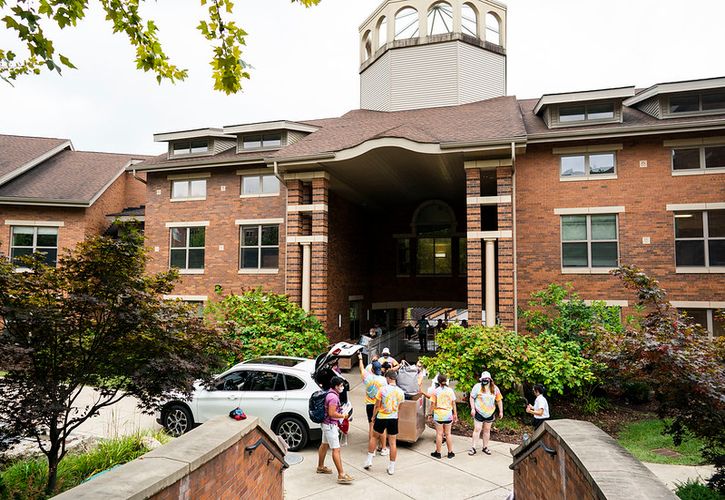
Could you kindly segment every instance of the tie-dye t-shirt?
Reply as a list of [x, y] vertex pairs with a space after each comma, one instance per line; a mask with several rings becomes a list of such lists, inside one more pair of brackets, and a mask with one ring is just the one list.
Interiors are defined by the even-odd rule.
[[366, 392], [365, 399], [365, 404], [375, 404], [376, 397], [379, 391], [382, 386], [386, 385], [386, 381], [385, 377], [377, 375], [369, 371], [367, 371], [363, 380], [365, 387]]
[[444, 422], [451, 421], [453, 417], [453, 406], [456, 400], [455, 392], [449, 386], [443, 386], [435, 389], [432, 394], [431, 401], [433, 405], [433, 417], [436, 422]]
[[405, 399], [404, 392], [398, 387], [394, 385], [384, 385], [379, 389], [376, 399], [381, 403], [376, 418], [379, 419], [398, 419], [398, 407]]
[[497, 386], [495, 388], [494, 392], [492, 393], [483, 390], [481, 383], [477, 383], [473, 388], [470, 394], [474, 401], [474, 407], [478, 413], [487, 418], [494, 414], [496, 407], [496, 402], [502, 400], [502, 396]]

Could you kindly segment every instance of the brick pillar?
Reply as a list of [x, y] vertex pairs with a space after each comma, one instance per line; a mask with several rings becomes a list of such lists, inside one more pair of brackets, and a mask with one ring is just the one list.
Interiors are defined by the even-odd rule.
[[[482, 240], [478, 238], [468, 238], [467, 243], [467, 304], [469, 325], [480, 325], [482, 321], [483, 299], [483, 281]], [[479, 168], [467, 168], [466, 173], [466, 197], [481, 197], [481, 177]], [[475, 231], [479, 233], [482, 229], [481, 212], [480, 205], [467, 205], [467, 232]]]
[[[322, 323], [326, 330], [333, 324], [333, 320], [328, 317], [328, 217], [328, 211], [319, 210], [312, 212], [312, 233], [313, 241], [311, 245], [312, 272], [311, 279], [311, 312], [315, 314]], [[328, 198], [329, 180], [325, 178], [313, 178], [312, 183], [312, 204], [318, 205], [328, 205]]]
[[[291, 243], [285, 241], [286, 246], [287, 266], [285, 270], [285, 291], [291, 301], [301, 306], [302, 299], [302, 249], [299, 243], [295, 242]], [[302, 204], [302, 182], [299, 180], [286, 180], [287, 201], [287, 205], [293, 206]], [[286, 231], [288, 237], [296, 237], [302, 234], [301, 212], [290, 212], [286, 214], [287, 216], [287, 226]]]
[[[498, 242], [498, 311], [500, 322], [506, 328], [514, 329], [515, 314], [514, 305], [513, 264], [514, 259], [513, 252], [513, 237], [500, 237]], [[512, 196], [512, 167], [498, 167], [497, 172], [497, 196]], [[499, 231], [513, 231], [512, 203], [498, 203], [497, 210]]]

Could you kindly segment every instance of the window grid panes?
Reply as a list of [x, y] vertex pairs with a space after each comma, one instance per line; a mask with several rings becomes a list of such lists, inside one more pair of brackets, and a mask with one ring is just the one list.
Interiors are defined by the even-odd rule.
[[242, 195], [280, 194], [280, 184], [278, 178], [274, 175], [261, 175], [257, 176], [242, 176]]
[[282, 138], [281, 133], [270, 133], [268, 134], [259, 134], [244, 136], [242, 143], [243, 149], [277, 148], [281, 146]]
[[598, 104], [591, 104], [571, 106], [563, 106], [559, 108], [559, 122], [564, 123], [586, 121], [592, 121], [609, 119], [613, 119], [615, 115], [613, 103], [600, 103]]
[[725, 145], [714, 145], [689, 148], [677, 148], [672, 150], [672, 171], [693, 170], [720, 169], [725, 168]]
[[603, 214], [601, 215], [574, 215], [561, 217], [562, 253], [562, 268], [612, 268], [618, 266], [618, 239], [617, 216], [613, 214]]
[[279, 225], [253, 225], [251, 226], [241, 226], [240, 231], [240, 269], [277, 269], [279, 264]]
[[453, 10], [450, 4], [444, 2], [440, 2], [431, 6], [428, 12], [428, 25], [429, 35], [434, 35], [451, 33], [453, 29]]
[[198, 269], [196, 270], [204, 269], [205, 251], [205, 227], [177, 227], [171, 228], [170, 235], [170, 267], [183, 270]]
[[450, 275], [452, 271], [451, 238], [418, 238], [417, 243], [417, 274], [422, 275]]
[[675, 225], [675, 258], [677, 267], [720, 267], [725, 266], [725, 210], [714, 210], [710, 211], [697, 211], [679, 212], [674, 215]]
[[469, 35], [474, 37], [478, 37], [477, 30], [477, 15], [475, 10], [471, 5], [466, 3], [462, 6], [461, 13], [462, 18], [461, 21], [461, 26], [463, 34]]
[[495, 15], [491, 13], [487, 13], [485, 19], [486, 27], [485, 36], [485, 40], [496, 45], [501, 45], [500, 28], [500, 21]]
[[396, 14], [394, 21], [394, 39], [396, 40], [412, 38], [419, 36], [419, 26], [418, 11], [411, 7], [405, 7]]
[[707, 332], [709, 338], [720, 337], [725, 336], [725, 319], [719, 314], [719, 310], [715, 309], [695, 308], [688, 308], [678, 308], [678, 312], [687, 316], [703, 327]]
[[43, 253], [45, 264], [55, 267], [57, 263], [58, 247], [58, 227], [43, 227], [13, 226], [11, 234], [11, 259], [17, 264], [16, 258], [31, 255], [36, 252]]
[[590, 154], [567, 155], [561, 156], [560, 163], [560, 178], [566, 178], [583, 177], [581, 178], [594, 177], [606, 174], [612, 175], [616, 174], [616, 153], [592, 153]]
[[197, 199], [206, 197], [206, 179], [190, 179], [188, 180], [178, 180], [172, 181], [172, 199], [183, 199], [192, 198]]
[[383, 17], [379, 22], [377, 31], [378, 33], [378, 44], [376, 48], [379, 48], [383, 46], [387, 43], [387, 18]]
[[209, 150], [209, 145], [208, 141], [183, 141], [181, 142], [177, 142], [173, 144], [173, 156], [207, 153]]
[[725, 111], [725, 91], [716, 91], [714, 92], [704, 92], [696, 94], [691, 94], [672, 96], [669, 99], [669, 110], [671, 114], [686, 113], [694, 113], [708, 111]]

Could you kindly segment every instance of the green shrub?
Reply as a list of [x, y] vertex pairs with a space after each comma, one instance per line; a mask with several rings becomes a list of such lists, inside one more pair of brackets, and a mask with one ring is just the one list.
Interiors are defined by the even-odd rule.
[[635, 404], [643, 404], [650, 401], [650, 394], [651, 390], [648, 384], [641, 382], [623, 382], [622, 387], [623, 395], [628, 402]]
[[709, 488], [705, 485], [696, 480], [688, 479], [687, 482], [678, 484], [676, 490], [676, 495], [683, 500], [725, 500], [725, 496], [724, 496]]
[[583, 399], [583, 403], [581, 407], [582, 412], [587, 415], [596, 415], [600, 412], [607, 409], [609, 407], [609, 403], [605, 398], [593, 396], [588, 396]]
[[437, 335], [438, 350], [436, 358], [421, 358], [431, 373], [442, 372], [457, 381], [457, 389], [463, 392], [469, 392], [484, 370], [490, 371], [496, 384], [500, 387], [505, 399], [505, 413], [516, 414], [523, 412], [524, 405], [517, 389], [524, 383], [542, 383], [550, 394], [562, 394], [566, 390], [576, 390], [593, 383], [592, 362], [581, 356], [578, 344], [574, 342], [564, 342], [555, 335], [546, 333], [536, 336], [521, 335], [498, 326], [492, 327], [475, 326], [468, 328], [453, 325]]
[[290, 301], [287, 296], [263, 291], [259, 289], [246, 290], [242, 295], [231, 294], [208, 306], [206, 312], [219, 323], [229, 339], [235, 343], [235, 351], [229, 362], [233, 363], [264, 355], [300, 356], [309, 358], [314, 357], [324, 350], [329, 341], [318, 319]]

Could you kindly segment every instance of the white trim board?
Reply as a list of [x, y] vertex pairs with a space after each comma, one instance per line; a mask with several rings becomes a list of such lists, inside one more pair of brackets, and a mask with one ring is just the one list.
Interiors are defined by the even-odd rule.
[[166, 300], [176, 300], [176, 299], [184, 301], [192, 301], [196, 302], [200, 301], [204, 302], [209, 300], [207, 295], [163, 295], [162, 298]]
[[14, 226], [21, 226], [44, 227], [64, 227], [64, 221], [39, 221], [17, 220], [5, 220], [5, 225]]
[[169, 222], [165, 223], [165, 228], [188, 227], [206, 227], [210, 225], [209, 221], [188, 221], [184, 222]]
[[266, 219], [239, 219], [235, 220], [235, 225], [250, 225], [271, 224], [284, 224], [284, 218], [268, 218]]
[[559, 215], [577, 215], [600, 214], [625, 213], [625, 206], [608, 206], [606, 207], [591, 207], [569, 208], [554, 208], [554, 214]]
[[702, 203], [680, 204], [666, 204], [666, 211], [674, 211], [697, 210], [710, 210], [725, 209], [725, 202], [715, 202], [713, 203]]

